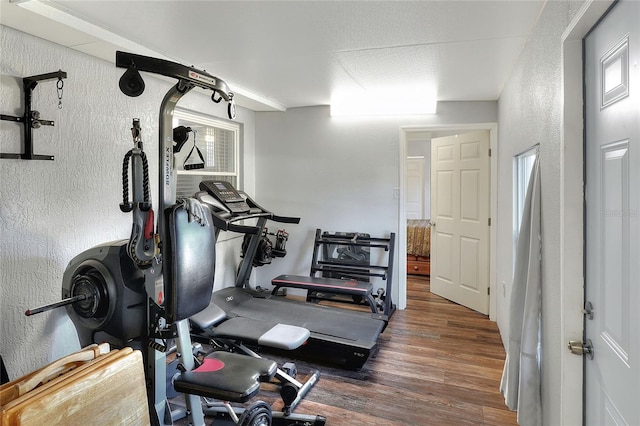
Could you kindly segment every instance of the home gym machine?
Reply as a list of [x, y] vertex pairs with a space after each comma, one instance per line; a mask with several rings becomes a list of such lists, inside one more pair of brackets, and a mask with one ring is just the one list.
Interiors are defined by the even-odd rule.
[[[224, 81], [198, 69], [159, 59], [122, 52], [116, 52], [116, 66], [126, 70], [119, 83], [122, 93], [133, 97], [141, 95], [145, 87], [140, 71], [176, 78], [177, 82], [167, 93], [161, 103], [159, 119], [159, 214], [155, 218], [150, 195], [147, 160], [143, 148], [139, 120], [134, 119], [132, 128], [133, 148], [126, 155], [123, 164], [123, 201], [121, 211], [133, 214], [131, 238], [95, 246], [72, 259], [64, 272], [61, 302], [27, 311], [27, 316], [64, 305], [76, 326], [81, 344], [106, 341], [117, 347], [130, 346], [141, 351], [144, 359], [151, 422], [161, 425], [172, 425], [174, 420], [188, 415], [191, 424], [204, 426], [204, 414], [218, 415], [242, 426], [268, 426], [272, 424], [307, 426], [323, 426], [327, 420], [323, 417], [272, 411], [265, 402], [258, 401], [246, 408], [233, 407], [226, 401], [245, 402], [258, 392], [261, 382], [270, 380], [276, 373], [277, 366], [273, 361], [227, 352], [207, 354], [199, 367], [194, 360], [189, 329], [189, 317], [207, 306], [212, 291], [215, 262], [215, 239], [209, 210], [195, 199], [176, 200], [176, 178], [174, 156], [182, 144], [174, 145], [172, 118], [176, 103], [194, 88], [212, 91], [211, 101], [218, 103], [223, 100], [228, 103], [228, 117], [233, 120], [236, 112], [232, 94]], [[177, 353], [181, 358], [182, 369], [172, 377], [167, 377], [167, 352], [172, 340], [177, 341]], [[185, 393], [186, 409], [172, 409], [167, 398], [167, 389], [170, 382], [174, 383], [176, 391]], [[132, 201], [128, 201], [129, 162], [131, 166]], [[203, 404], [203, 399], [219, 399], [221, 405]], [[197, 248], [199, 256], [194, 254], [193, 246]]]
[[269, 322], [275, 322], [304, 328], [310, 330], [310, 338], [305, 344], [294, 350], [286, 351], [287, 355], [294, 352], [296, 357], [356, 370], [362, 367], [366, 361], [378, 352], [378, 339], [386, 324], [387, 315], [376, 313], [368, 313], [324, 306], [313, 303], [289, 300], [250, 288], [249, 281], [254, 259], [261, 242], [268, 221], [293, 224], [298, 223], [300, 218], [280, 216], [264, 208], [246, 194], [238, 192], [229, 182], [219, 181], [202, 181], [200, 185], [201, 192], [196, 193], [196, 198], [209, 207], [217, 230], [244, 234], [250, 236], [234, 286], [214, 291], [212, 303], [226, 312], [230, 317]]

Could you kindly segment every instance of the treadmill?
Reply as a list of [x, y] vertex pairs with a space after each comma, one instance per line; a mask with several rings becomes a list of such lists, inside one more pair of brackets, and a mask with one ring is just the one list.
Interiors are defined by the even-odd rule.
[[[229, 317], [244, 317], [256, 320], [274, 322], [302, 327], [310, 330], [310, 339], [292, 354], [300, 358], [354, 370], [360, 369], [368, 359], [378, 353], [378, 338], [386, 326], [385, 315], [368, 312], [359, 312], [288, 299], [251, 289], [248, 283], [252, 267], [252, 261], [257, 251], [262, 234], [268, 220], [281, 223], [298, 224], [300, 218], [278, 216], [263, 208], [247, 195], [239, 192], [227, 181], [204, 181], [200, 183], [200, 191], [194, 196], [210, 209], [217, 234], [221, 231], [240, 233], [251, 236], [234, 286], [214, 291], [211, 301], [225, 311]], [[243, 221], [254, 218], [255, 225], [246, 225]]]

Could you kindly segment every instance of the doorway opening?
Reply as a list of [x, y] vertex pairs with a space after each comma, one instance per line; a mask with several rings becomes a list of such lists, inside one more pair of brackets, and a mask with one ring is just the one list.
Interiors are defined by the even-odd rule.
[[[407, 272], [406, 268], [407, 260], [407, 210], [406, 206], [407, 194], [407, 168], [408, 142], [417, 134], [423, 136], [429, 134], [434, 137], [470, 132], [480, 130], [485, 130], [489, 131], [491, 154], [491, 164], [490, 213], [491, 217], [497, 217], [497, 185], [496, 181], [497, 171], [497, 123], [471, 123], [467, 124], [454, 124], [415, 126], [400, 127], [399, 160], [399, 208], [398, 241], [399, 265], [398, 269], [399, 277], [399, 296], [398, 305], [400, 309], [406, 308], [407, 292]], [[490, 300], [489, 317], [492, 321], [496, 321], [496, 262], [495, 255], [497, 234], [495, 225], [490, 228], [490, 255], [489, 264]]]

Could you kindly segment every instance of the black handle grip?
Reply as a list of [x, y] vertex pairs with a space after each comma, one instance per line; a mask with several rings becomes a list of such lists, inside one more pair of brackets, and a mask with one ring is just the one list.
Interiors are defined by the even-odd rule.
[[50, 310], [67, 305], [71, 304], [77, 301], [81, 301], [87, 298], [87, 294], [79, 294], [79, 295], [69, 298], [61, 300], [61, 301], [46, 305], [37, 308], [25, 310], [25, 315], [29, 316]]

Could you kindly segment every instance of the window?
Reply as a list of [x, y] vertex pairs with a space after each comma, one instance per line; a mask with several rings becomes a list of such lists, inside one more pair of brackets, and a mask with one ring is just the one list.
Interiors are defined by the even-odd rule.
[[[182, 109], [175, 109], [173, 127], [182, 126], [189, 127], [192, 131], [188, 133], [188, 139], [179, 153], [175, 157], [177, 172], [177, 197], [188, 197], [199, 191], [199, 182], [207, 179], [224, 180], [233, 184], [236, 188], [240, 186], [240, 125], [236, 123], [206, 115]], [[193, 144], [200, 150], [204, 159], [204, 168], [200, 168], [185, 170], [185, 165], [202, 162]]]
[[526, 198], [527, 190], [534, 162], [539, 148], [536, 146], [514, 157], [514, 221], [513, 219], [514, 229], [513, 237], [514, 241], [514, 252], [516, 247]]

